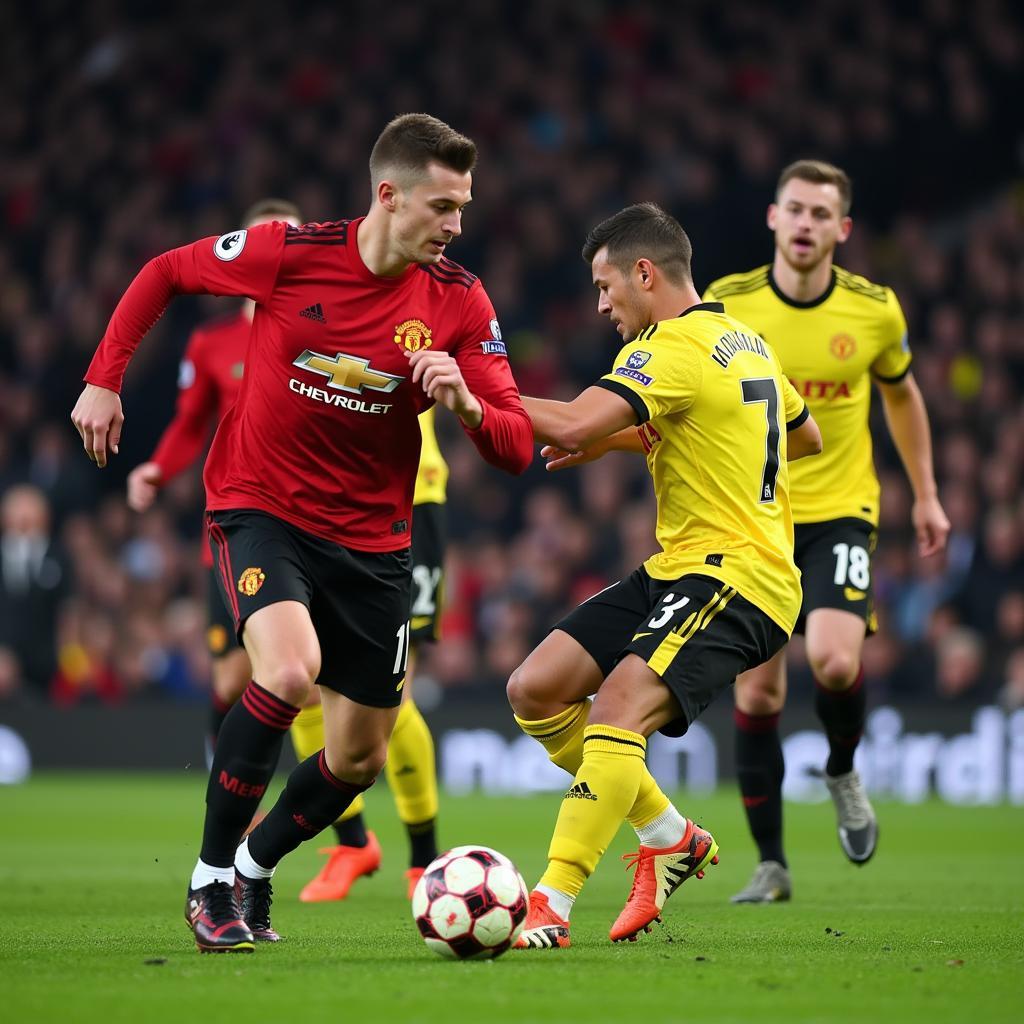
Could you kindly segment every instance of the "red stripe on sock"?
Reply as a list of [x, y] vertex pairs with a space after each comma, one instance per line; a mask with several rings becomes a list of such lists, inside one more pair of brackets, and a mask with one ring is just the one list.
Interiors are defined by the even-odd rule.
[[251, 714], [266, 725], [285, 731], [290, 727], [299, 709], [283, 701], [254, 682], [250, 682], [242, 697], [243, 704]]
[[764, 734], [774, 731], [778, 728], [781, 712], [768, 715], [751, 715], [741, 711], [738, 707], [734, 709], [734, 722], [737, 728], [744, 732], [752, 734]]
[[369, 788], [369, 786], [358, 786], [337, 778], [330, 770], [326, 764], [325, 751], [321, 750], [318, 756], [318, 764], [323, 777], [337, 789], [342, 792], [355, 796]]

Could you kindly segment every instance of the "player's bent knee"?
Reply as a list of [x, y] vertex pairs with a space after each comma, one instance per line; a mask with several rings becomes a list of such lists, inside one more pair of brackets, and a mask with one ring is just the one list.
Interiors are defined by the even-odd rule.
[[844, 651], [835, 651], [818, 658], [810, 658], [814, 678], [826, 689], [840, 691], [847, 689], [855, 680], [859, 667], [859, 660], [853, 655]]
[[567, 701], [559, 696], [557, 683], [547, 676], [533, 669], [529, 659], [512, 672], [506, 687], [507, 699], [515, 714], [521, 719], [528, 721], [538, 721], [558, 714], [565, 709]]
[[262, 686], [286, 702], [301, 708], [306, 702], [318, 672], [318, 666], [314, 666], [304, 659], [298, 658], [279, 662], [266, 669], [256, 681]]
[[336, 755], [329, 752], [327, 756], [328, 766], [333, 774], [340, 779], [353, 785], [370, 786], [383, 769], [386, 762], [387, 744], [369, 748], [342, 752]]
[[785, 686], [773, 675], [760, 675], [753, 673], [739, 676], [734, 684], [735, 706], [748, 715], [760, 716], [778, 713], [783, 707], [785, 700]]

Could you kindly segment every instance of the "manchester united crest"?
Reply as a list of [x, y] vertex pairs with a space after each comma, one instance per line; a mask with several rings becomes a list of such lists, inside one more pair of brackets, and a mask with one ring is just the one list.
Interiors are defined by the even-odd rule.
[[423, 348], [429, 348], [432, 343], [432, 331], [424, 322], [418, 319], [410, 319], [398, 325], [395, 329], [394, 342], [400, 347], [409, 352], [415, 352]]
[[844, 361], [850, 358], [856, 352], [856, 343], [854, 338], [848, 334], [844, 333], [834, 335], [830, 342], [830, 351], [837, 358]]
[[255, 567], [249, 567], [240, 575], [237, 585], [238, 591], [244, 595], [250, 597], [255, 596], [263, 584], [266, 577], [261, 568]]

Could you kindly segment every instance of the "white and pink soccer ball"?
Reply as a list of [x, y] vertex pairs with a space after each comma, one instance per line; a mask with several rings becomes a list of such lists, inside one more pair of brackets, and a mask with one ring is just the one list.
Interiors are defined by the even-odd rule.
[[414, 891], [412, 902], [412, 916], [426, 944], [441, 956], [451, 959], [483, 959], [497, 957], [510, 948], [518, 937], [526, 917], [529, 904], [529, 892], [522, 877], [509, 859], [495, 850], [480, 846], [459, 846], [441, 855], [426, 868]]

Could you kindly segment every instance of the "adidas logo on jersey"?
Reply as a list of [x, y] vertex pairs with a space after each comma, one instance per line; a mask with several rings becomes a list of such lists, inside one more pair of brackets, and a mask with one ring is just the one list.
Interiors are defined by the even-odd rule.
[[576, 784], [566, 792], [563, 799], [583, 799], [597, 801], [598, 797], [592, 793], [587, 783], [583, 782]]
[[316, 303], [300, 311], [299, 315], [306, 318], [322, 323], [326, 323], [327, 319], [324, 313], [321, 303]]

